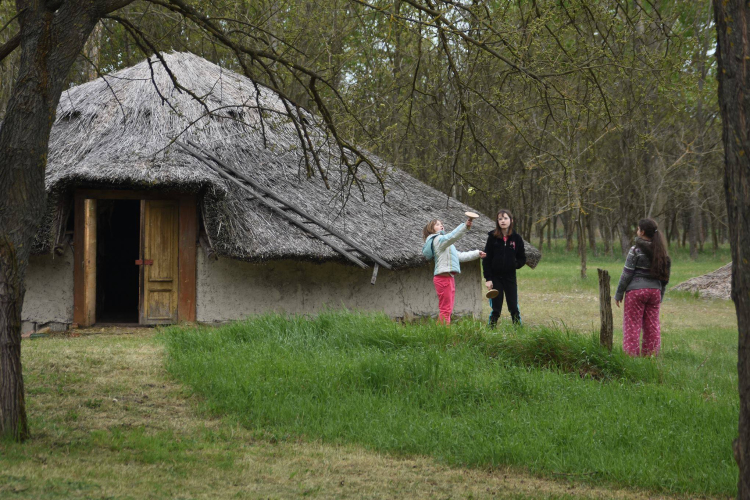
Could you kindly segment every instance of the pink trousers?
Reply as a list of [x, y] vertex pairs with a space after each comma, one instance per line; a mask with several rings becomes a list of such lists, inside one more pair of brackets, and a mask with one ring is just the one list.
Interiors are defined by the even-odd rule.
[[[639, 289], [626, 292], [624, 303], [623, 336], [623, 350], [631, 356], [641, 355], [645, 356], [658, 354], [660, 347], [660, 324], [659, 315], [661, 295], [659, 289]], [[643, 329], [643, 339], [641, 348], [640, 333]]]
[[451, 320], [451, 315], [454, 307], [455, 297], [455, 280], [453, 276], [434, 276], [433, 279], [434, 285], [438, 296], [439, 304], [439, 313], [438, 322], [442, 322], [447, 325], [449, 325]]

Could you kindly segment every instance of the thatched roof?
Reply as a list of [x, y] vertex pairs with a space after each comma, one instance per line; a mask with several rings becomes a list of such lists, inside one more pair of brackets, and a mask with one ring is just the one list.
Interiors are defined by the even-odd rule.
[[731, 300], [731, 282], [732, 262], [710, 273], [687, 280], [675, 286], [673, 290], [696, 292], [702, 297], [707, 298], [716, 298], [720, 299]]
[[[272, 190], [343, 231], [396, 267], [423, 265], [421, 227], [432, 218], [440, 218], [451, 228], [465, 219], [463, 212], [471, 208], [420, 182], [405, 173], [380, 162], [388, 195], [384, 199], [373, 175], [363, 178], [364, 201], [355, 188], [344, 205], [340, 182], [345, 176], [339, 167], [338, 157], [318, 129], [314, 129], [318, 136], [319, 155], [325, 166], [332, 189], [327, 189], [319, 174], [307, 177], [298, 138], [278, 95], [246, 78], [190, 53], [164, 54], [168, 66], [181, 86], [202, 97], [203, 105], [185, 92], [179, 92], [159, 62], [153, 61], [153, 73], [147, 61], [68, 90], [62, 94], [51, 136], [46, 179], [47, 189], [53, 199], [75, 187], [172, 190], [199, 193], [205, 227], [218, 255], [249, 261], [292, 258], [320, 261], [342, 258], [323, 243], [307, 238], [300, 230], [282, 220], [226, 182], [171, 141], [176, 138], [193, 141]], [[476, 223], [476, 228], [457, 245], [462, 249], [481, 248], [493, 222], [482, 216]], [[264, 116], [261, 124], [258, 103]], [[43, 251], [50, 248], [45, 238]]]

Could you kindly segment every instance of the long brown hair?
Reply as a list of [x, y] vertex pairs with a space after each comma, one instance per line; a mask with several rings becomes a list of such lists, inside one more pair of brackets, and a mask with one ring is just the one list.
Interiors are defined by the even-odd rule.
[[505, 214], [511, 219], [511, 223], [508, 228], [508, 237], [512, 234], [514, 227], [514, 219], [512, 214], [509, 210], [505, 209], [499, 209], [495, 218], [495, 222], [496, 228], [493, 234], [496, 238], [502, 238], [503, 236], [502, 230], [497, 220], [499, 216]]
[[636, 240], [636, 246], [648, 256], [651, 262], [650, 273], [652, 276], [660, 280], [668, 280], [669, 261], [670, 259], [668, 255], [665, 238], [658, 230], [658, 225], [656, 221], [650, 218], [640, 219], [638, 225], [644, 236], [651, 239], [651, 245], [641, 243]]
[[436, 232], [434, 228], [436, 223], [440, 221], [437, 219], [432, 219], [423, 229], [423, 241], [427, 241], [426, 240], [430, 235], [435, 233]]

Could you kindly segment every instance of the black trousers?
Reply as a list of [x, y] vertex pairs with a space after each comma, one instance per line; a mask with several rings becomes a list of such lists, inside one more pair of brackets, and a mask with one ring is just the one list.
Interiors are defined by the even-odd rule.
[[490, 316], [490, 325], [496, 324], [501, 314], [504, 297], [513, 322], [520, 325], [521, 319], [518, 303], [518, 297], [516, 276], [514, 272], [512, 275], [508, 275], [494, 276], [492, 280], [494, 289], [498, 290], [499, 294], [496, 298], [490, 300], [490, 304], [492, 308], [492, 312]]

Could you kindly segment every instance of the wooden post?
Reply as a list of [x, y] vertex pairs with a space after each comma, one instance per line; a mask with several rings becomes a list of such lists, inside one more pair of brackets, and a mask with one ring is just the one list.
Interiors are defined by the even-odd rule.
[[96, 321], [96, 280], [97, 270], [96, 266], [97, 248], [97, 199], [86, 199], [84, 203], [85, 211], [84, 237], [85, 241], [84, 246], [84, 259], [85, 263], [84, 274], [85, 300], [86, 318], [83, 326], [92, 326]]
[[600, 344], [606, 347], [611, 351], [613, 346], [613, 317], [611, 304], [610, 285], [610, 277], [608, 271], [598, 268], [600, 311], [601, 326], [600, 333]]
[[96, 322], [96, 228], [97, 216], [96, 199], [88, 199], [77, 193], [75, 200], [74, 262], [74, 322], [82, 326], [90, 326]]

